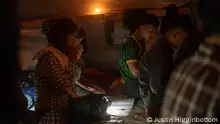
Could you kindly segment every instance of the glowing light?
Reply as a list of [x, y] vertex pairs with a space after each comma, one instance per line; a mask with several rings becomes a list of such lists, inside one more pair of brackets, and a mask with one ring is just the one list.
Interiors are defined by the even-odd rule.
[[100, 13], [101, 12], [100, 8], [96, 8], [95, 11], [96, 13]]

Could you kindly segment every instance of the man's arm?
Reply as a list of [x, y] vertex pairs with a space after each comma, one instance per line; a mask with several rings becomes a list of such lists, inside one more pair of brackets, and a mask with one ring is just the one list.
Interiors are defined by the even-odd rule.
[[136, 77], [138, 73], [138, 61], [139, 61], [137, 56], [136, 53], [134, 46], [132, 43], [132, 42], [127, 41], [129, 42], [125, 43], [121, 50], [122, 50], [121, 53], [123, 58], [126, 62], [132, 75]]
[[138, 61], [136, 60], [129, 60], [131, 61], [126, 61], [127, 64], [129, 68], [132, 75], [136, 77], [138, 73]]

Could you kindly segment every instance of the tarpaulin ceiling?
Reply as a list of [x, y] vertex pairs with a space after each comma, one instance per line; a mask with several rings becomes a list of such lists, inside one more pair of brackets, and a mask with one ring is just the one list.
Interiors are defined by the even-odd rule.
[[19, 15], [21, 19], [28, 19], [41, 17], [60, 16], [78, 16], [90, 14], [103, 13], [114, 11], [118, 11], [123, 10], [129, 8], [162, 8], [173, 3], [178, 5], [176, 6], [181, 6], [186, 1], [184, 0], [61, 0], [20, 0], [19, 7]]

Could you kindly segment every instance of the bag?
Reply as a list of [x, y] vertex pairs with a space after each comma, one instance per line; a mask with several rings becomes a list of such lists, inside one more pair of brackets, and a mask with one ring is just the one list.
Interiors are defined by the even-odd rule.
[[73, 88], [77, 96], [82, 97], [92, 94], [93, 93], [89, 91], [84, 89], [79, 86], [75, 84], [74, 83]]
[[106, 113], [107, 109], [110, 104], [109, 100], [106, 96], [102, 95], [97, 95], [91, 94], [93, 95], [84, 96], [86, 97], [74, 98], [70, 97], [69, 99], [69, 103], [68, 116], [67, 114], [69, 124], [81, 123], [86, 124], [90, 124], [90, 123], [102, 120], [106, 115]]

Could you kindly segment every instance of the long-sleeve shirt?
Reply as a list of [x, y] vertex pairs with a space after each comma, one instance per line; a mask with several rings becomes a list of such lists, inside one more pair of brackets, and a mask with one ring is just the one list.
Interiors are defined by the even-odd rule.
[[[219, 113], [220, 109], [219, 105], [220, 101], [220, 60], [219, 58], [220, 48], [219, 46], [207, 43], [204, 43], [200, 45], [198, 50], [190, 57], [186, 60], [173, 72], [166, 90], [163, 106], [161, 112], [161, 117], [172, 118], [176, 120], [179, 118], [197, 118], [199, 119], [206, 118], [210, 119], [211, 124], [213, 122], [219, 121], [220, 114]], [[175, 124], [180, 123], [177, 121], [173, 121], [168, 124]], [[203, 121], [203, 123], [208, 123], [208, 121]], [[195, 121], [189, 123], [196, 123]]]
[[172, 55], [172, 50], [168, 43], [164, 41], [161, 38], [161, 41], [158, 41], [152, 49], [153, 50], [147, 51], [145, 52], [140, 62], [140, 67], [138, 77], [140, 84], [140, 89], [142, 93], [142, 97], [145, 102], [148, 109], [155, 109], [160, 107], [163, 97], [163, 95], [164, 91], [169, 79], [169, 76], [172, 70], [174, 65]]
[[172, 70], [174, 65], [172, 57], [172, 50], [169, 45], [164, 41], [158, 41], [152, 49], [151, 51], [146, 51], [143, 56], [140, 62], [140, 66], [139, 73], [138, 77], [140, 81], [150, 85], [151, 89], [152, 92], [155, 93], [157, 92], [157, 88], [161, 85], [165, 86], [169, 79], [169, 74], [170, 74]]
[[58, 114], [62, 114], [62, 113], [67, 107], [68, 99], [68, 95], [69, 95], [65, 90], [65, 88], [70, 87], [72, 87], [72, 83], [74, 79], [74, 74], [73, 65], [69, 63], [69, 66], [65, 67], [62, 66], [59, 61], [53, 53], [49, 51], [47, 51], [40, 56], [37, 63], [35, 71], [36, 71], [36, 81], [37, 79], [36, 88], [36, 104], [35, 109], [36, 107], [36, 112], [52, 112], [56, 113], [54, 115]]

